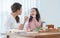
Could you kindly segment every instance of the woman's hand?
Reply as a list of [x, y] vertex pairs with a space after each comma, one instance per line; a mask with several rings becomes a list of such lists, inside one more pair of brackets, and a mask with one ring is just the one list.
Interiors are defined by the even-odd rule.
[[28, 20], [28, 16], [25, 16], [24, 18], [24, 22], [26, 22]]
[[18, 29], [23, 30], [24, 26], [25, 25], [21, 24], [20, 25]]

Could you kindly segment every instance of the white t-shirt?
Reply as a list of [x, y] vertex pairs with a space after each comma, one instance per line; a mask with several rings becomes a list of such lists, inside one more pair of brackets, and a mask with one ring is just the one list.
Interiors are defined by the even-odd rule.
[[6, 31], [8, 31], [10, 29], [17, 29], [19, 27], [20, 23], [17, 23], [14, 17], [10, 14], [11, 15], [7, 16], [6, 23], [5, 21]]

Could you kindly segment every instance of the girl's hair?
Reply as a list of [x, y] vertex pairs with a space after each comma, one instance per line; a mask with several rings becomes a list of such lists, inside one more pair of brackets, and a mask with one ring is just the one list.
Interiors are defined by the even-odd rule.
[[[19, 3], [15, 2], [11, 7], [11, 9], [13, 13], [16, 12], [16, 11], [21, 9], [22, 7], [23, 6]], [[17, 16], [16, 15], [15, 19], [18, 24], [19, 21], [19, 17]]]
[[[33, 8], [31, 9], [35, 9], [36, 13], [36, 19], [39, 23], [40, 17], [40, 16], [39, 12], [37, 8]], [[32, 21], [33, 17], [31, 16], [30, 15], [29, 22]]]

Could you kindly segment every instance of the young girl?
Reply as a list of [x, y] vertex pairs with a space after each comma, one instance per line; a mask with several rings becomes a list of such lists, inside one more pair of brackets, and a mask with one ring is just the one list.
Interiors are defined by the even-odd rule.
[[27, 26], [27, 30], [34, 31], [35, 28], [40, 27], [41, 27], [41, 20], [39, 12], [37, 8], [33, 8], [32, 7], [30, 16], [29, 21]]

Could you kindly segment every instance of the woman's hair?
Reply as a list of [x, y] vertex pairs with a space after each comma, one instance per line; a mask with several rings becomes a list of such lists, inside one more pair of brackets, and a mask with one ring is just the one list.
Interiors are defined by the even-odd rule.
[[[22, 5], [21, 4], [16, 2], [17, 3], [14, 3], [11, 7], [11, 9], [13, 13], [16, 12], [16, 11], [21, 9], [22, 7]], [[17, 24], [19, 21], [19, 17], [17, 16], [15, 17]]]
[[[37, 8], [33, 8], [31, 9], [35, 9], [36, 13], [36, 19], [39, 23], [40, 17], [40, 16], [39, 12]], [[33, 17], [31, 16], [30, 15], [29, 22], [32, 21]]]

